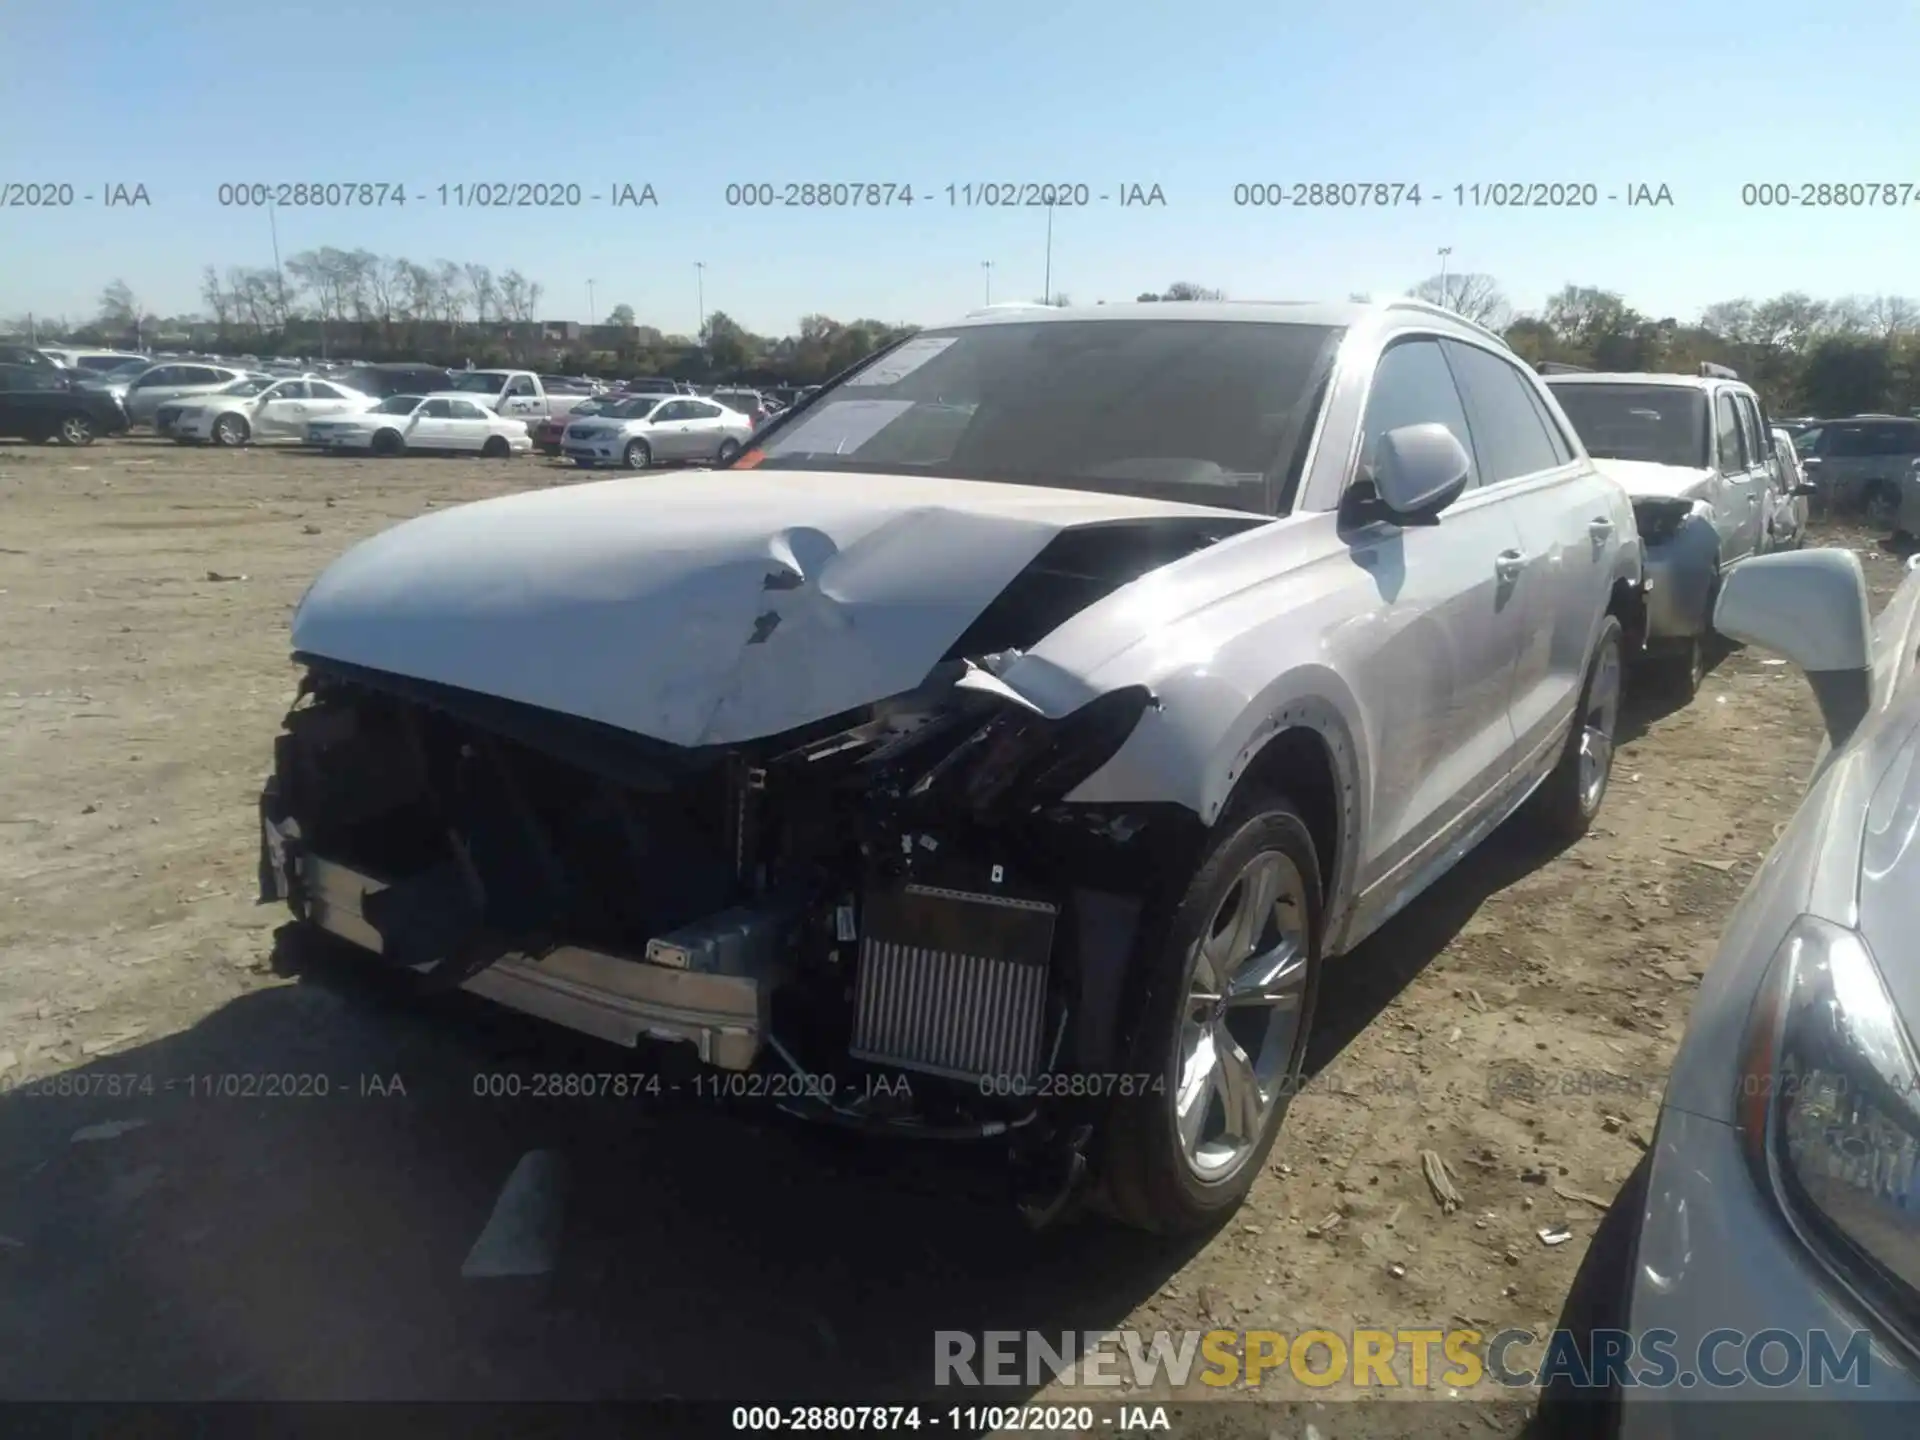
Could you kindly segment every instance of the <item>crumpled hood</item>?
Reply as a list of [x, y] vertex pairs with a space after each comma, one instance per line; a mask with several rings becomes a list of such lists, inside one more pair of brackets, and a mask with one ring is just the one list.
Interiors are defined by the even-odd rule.
[[1605, 475], [1619, 483], [1632, 497], [1701, 498], [1714, 473], [1710, 469], [1595, 457], [1592, 463]]
[[294, 651], [484, 693], [609, 724], [680, 746], [733, 743], [786, 731], [914, 688], [993, 599], [1064, 529], [1118, 520], [1223, 515], [1245, 525], [1244, 513], [1166, 502], [1015, 485], [869, 474], [693, 471], [528, 492], [423, 515], [359, 544], [323, 572], [293, 618]]

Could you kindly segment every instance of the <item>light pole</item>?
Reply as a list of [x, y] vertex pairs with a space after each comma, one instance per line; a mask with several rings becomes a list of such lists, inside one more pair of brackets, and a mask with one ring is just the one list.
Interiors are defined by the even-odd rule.
[[981, 263], [985, 277], [985, 304], [991, 305], [991, 274], [994, 262], [984, 259]]
[[1442, 247], [1437, 251], [1441, 262], [1440, 281], [1441, 298], [1439, 302], [1442, 308], [1446, 308], [1448, 300], [1448, 283], [1447, 278], [1448, 262], [1451, 252], [1451, 247]]
[[699, 326], [696, 336], [704, 346], [703, 338], [705, 325], [704, 312], [704, 271], [706, 267], [705, 262], [695, 262], [697, 281], [697, 291], [699, 311]]
[[1047, 305], [1052, 305], [1051, 274], [1051, 249], [1053, 226], [1053, 205], [1051, 201], [1047, 204], [1047, 222], [1045, 276], [1042, 299]]
[[594, 300], [594, 293], [595, 281], [590, 278], [586, 281], [589, 297], [589, 307], [588, 324], [590, 328], [597, 323], [596, 319], [597, 311]]

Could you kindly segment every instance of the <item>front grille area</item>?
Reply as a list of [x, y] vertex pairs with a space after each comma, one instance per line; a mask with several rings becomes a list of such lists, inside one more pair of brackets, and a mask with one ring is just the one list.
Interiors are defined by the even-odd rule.
[[1039, 1068], [1050, 956], [1058, 909], [1044, 902], [914, 885], [866, 897], [851, 1054], [858, 1059], [969, 1081], [1031, 1079]]

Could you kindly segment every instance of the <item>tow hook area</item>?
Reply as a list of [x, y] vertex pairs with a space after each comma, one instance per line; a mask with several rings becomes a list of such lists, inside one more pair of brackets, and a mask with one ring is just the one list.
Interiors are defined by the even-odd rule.
[[1089, 1162], [1086, 1151], [1092, 1136], [1092, 1125], [1083, 1123], [1047, 1136], [1041, 1143], [1015, 1152], [1016, 1202], [1023, 1220], [1035, 1231], [1046, 1229], [1083, 1211], [1088, 1197]]

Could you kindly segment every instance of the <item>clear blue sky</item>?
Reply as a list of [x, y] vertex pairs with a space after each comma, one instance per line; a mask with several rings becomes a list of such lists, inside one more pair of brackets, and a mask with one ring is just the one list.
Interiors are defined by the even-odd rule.
[[[511, 211], [441, 208], [436, 194], [395, 211], [279, 211], [281, 254], [324, 245], [516, 268], [545, 285], [544, 314], [584, 320], [591, 278], [598, 311], [631, 303], [642, 322], [684, 332], [696, 324], [695, 261], [705, 261], [705, 302], [761, 332], [787, 332], [804, 312], [933, 323], [979, 303], [990, 259], [995, 300], [1039, 297], [1045, 268], [1045, 211], [949, 208], [946, 184], [1017, 179], [1163, 187], [1165, 207], [1056, 212], [1053, 289], [1093, 302], [1189, 279], [1246, 299], [1398, 292], [1438, 269], [1437, 248], [1451, 246], [1453, 269], [1490, 272], [1522, 307], [1569, 281], [1618, 289], [1645, 311], [1683, 316], [1740, 294], [1920, 291], [1920, 202], [1901, 210], [1743, 209], [1743, 182], [1880, 181], [1920, 186], [1905, 83], [1920, 52], [1920, 18], [1909, 3], [1686, 5], [1648, 0], [1301, 4], [1058, 0], [733, 0], [733, 4], [470, 0], [328, 0], [309, 9], [262, 0], [7, 0], [0, 4], [0, 181], [145, 184], [150, 209], [0, 210], [0, 314], [91, 315], [103, 285], [121, 277], [158, 313], [197, 310], [202, 267], [271, 263], [267, 216], [216, 204], [221, 181], [402, 180], [414, 194], [471, 181], [652, 182], [659, 208]], [[728, 181], [903, 181], [938, 200], [879, 212], [741, 211], [723, 203]], [[1671, 208], [1551, 211], [1461, 208], [1452, 185], [1532, 180], [1671, 187]], [[1236, 209], [1237, 181], [1416, 182], [1447, 201], [1391, 210]]]

